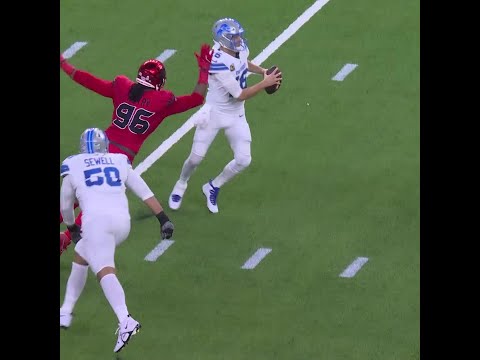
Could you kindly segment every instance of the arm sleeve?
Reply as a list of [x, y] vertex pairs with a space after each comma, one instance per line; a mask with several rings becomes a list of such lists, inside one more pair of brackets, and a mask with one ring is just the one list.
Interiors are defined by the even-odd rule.
[[174, 114], [181, 113], [193, 108], [201, 105], [204, 101], [204, 97], [196, 92], [191, 93], [193, 94], [188, 95], [184, 95], [176, 97], [172, 94], [173, 98], [171, 102], [167, 107], [165, 112], [166, 116]]
[[70, 180], [70, 176], [66, 175], [63, 179], [60, 192], [60, 211], [62, 215], [64, 223], [69, 226], [74, 224], [75, 222], [74, 204], [75, 198], [75, 191], [73, 186]]
[[141, 177], [138, 173], [137, 173], [130, 167], [128, 171], [127, 179], [125, 183], [126, 187], [128, 188], [137, 196], [143, 201], [154, 196], [154, 194], [146, 183]]
[[217, 73], [209, 75], [216, 78], [234, 98], [238, 98], [241, 94], [243, 90], [240, 86], [239, 82], [235, 80], [235, 79], [230, 72], [224, 72], [226, 71]]
[[114, 81], [110, 81], [99, 78], [93, 75], [88, 72], [81, 70], [76, 70], [73, 74], [72, 79], [79, 84], [90, 90], [95, 92], [100, 95], [111, 98], [113, 97], [113, 85]]

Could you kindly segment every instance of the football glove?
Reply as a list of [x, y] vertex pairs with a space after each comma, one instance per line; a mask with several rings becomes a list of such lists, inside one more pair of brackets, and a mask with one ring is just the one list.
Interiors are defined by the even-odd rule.
[[162, 225], [161, 228], [161, 235], [162, 239], [169, 239], [172, 237], [174, 229], [174, 226], [172, 222], [170, 221], [168, 221]]
[[160, 213], [156, 215], [156, 216], [160, 223], [161, 227], [161, 236], [162, 240], [165, 239], [169, 239], [172, 237], [174, 229], [174, 225], [173, 224], [168, 217], [164, 212], [165, 211], [161, 211]]
[[199, 73], [199, 78], [198, 82], [201, 83], [207, 84], [208, 82], [208, 73], [210, 69], [211, 60], [213, 55], [213, 49], [211, 49], [210, 45], [206, 44], [202, 44], [200, 54], [196, 52], [194, 53], [196, 57], [200, 72]]
[[77, 242], [81, 240], [81, 229], [79, 225], [75, 224], [66, 227], [69, 231], [71, 236], [71, 240], [76, 244]]

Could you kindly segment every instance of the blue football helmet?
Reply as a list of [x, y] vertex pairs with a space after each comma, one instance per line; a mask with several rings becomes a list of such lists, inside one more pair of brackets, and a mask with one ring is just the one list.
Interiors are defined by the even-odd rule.
[[109, 141], [107, 136], [104, 131], [98, 128], [87, 128], [82, 134], [80, 138], [80, 151], [83, 153], [107, 153], [108, 149]]
[[236, 20], [232, 18], [223, 18], [217, 21], [216, 21], [212, 28], [212, 32], [214, 41], [218, 43], [222, 46], [230, 50], [237, 52], [245, 50], [247, 47], [247, 41], [244, 37], [244, 30], [240, 23]]

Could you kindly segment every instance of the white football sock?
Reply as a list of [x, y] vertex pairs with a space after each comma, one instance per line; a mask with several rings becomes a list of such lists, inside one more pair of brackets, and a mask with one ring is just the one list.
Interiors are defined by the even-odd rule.
[[234, 170], [235, 160], [232, 160], [225, 166], [223, 170], [212, 182], [213, 186], [220, 188], [222, 186], [227, 182], [231, 180], [234, 176], [235, 176], [240, 173]]
[[125, 295], [123, 288], [115, 274], [107, 274], [100, 280], [100, 284], [106, 297], [117, 317], [120, 323], [125, 319], [126, 319], [129, 314], [126, 304]]
[[60, 310], [63, 313], [67, 314], [71, 314], [75, 305], [81, 294], [85, 286], [87, 278], [88, 272], [88, 265], [82, 265], [72, 262], [72, 269], [66, 285], [66, 290], [65, 294], [64, 301]]
[[181, 182], [187, 183], [193, 173], [197, 167], [203, 159], [204, 158], [200, 156], [195, 154], [196, 153], [191, 153], [184, 163], [182, 169], [179, 180]]

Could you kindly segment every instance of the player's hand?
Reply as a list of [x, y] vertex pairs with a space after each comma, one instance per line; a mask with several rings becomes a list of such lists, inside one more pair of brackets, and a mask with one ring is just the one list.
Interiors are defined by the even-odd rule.
[[161, 238], [164, 239], [169, 239], [172, 237], [174, 229], [174, 225], [173, 224], [163, 210], [160, 213], [156, 214], [156, 216], [160, 223], [161, 231]]
[[264, 83], [265, 87], [268, 87], [276, 84], [278, 85], [281, 83], [282, 79], [282, 73], [278, 70], [277, 70], [268, 75], [265, 71], [264, 74], [264, 79], [261, 81]]
[[60, 56], [60, 65], [61, 69], [71, 77], [73, 77], [74, 72], [76, 71], [75, 67], [68, 62], [61, 53]]
[[75, 224], [66, 227], [69, 231], [70, 232], [72, 241], [76, 244], [77, 242], [81, 240], [81, 229], [79, 225]]
[[174, 230], [174, 226], [172, 222], [170, 221], [166, 221], [161, 227], [161, 238], [164, 239], [169, 239], [172, 237]]
[[210, 68], [211, 61], [213, 54], [213, 49], [211, 49], [210, 45], [206, 44], [202, 44], [200, 53], [199, 55], [196, 51], [195, 53], [195, 57], [196, 55], [198, 65], [201, 70], [204, 71], [208, 72]]

